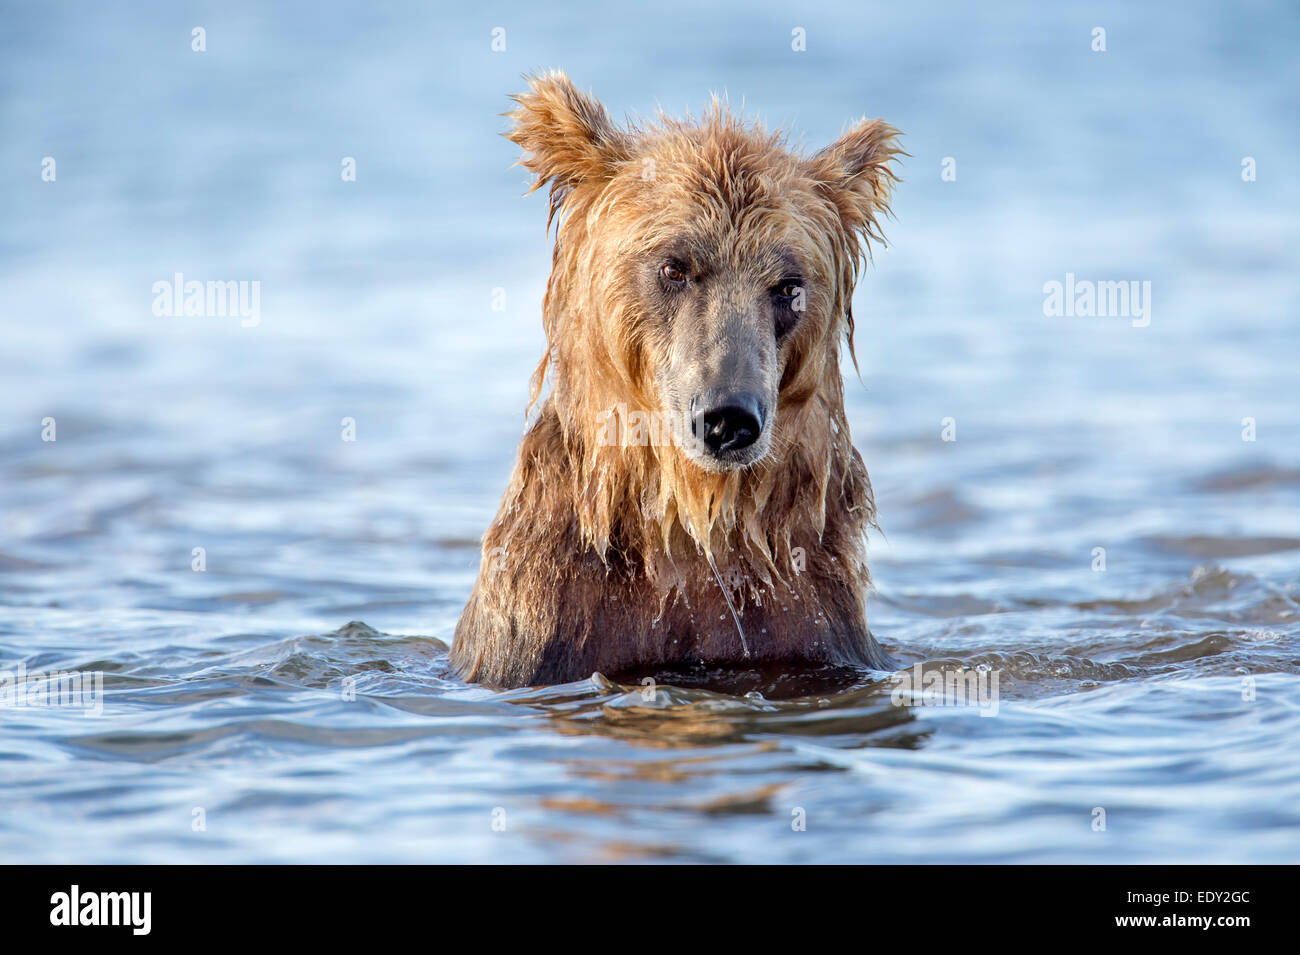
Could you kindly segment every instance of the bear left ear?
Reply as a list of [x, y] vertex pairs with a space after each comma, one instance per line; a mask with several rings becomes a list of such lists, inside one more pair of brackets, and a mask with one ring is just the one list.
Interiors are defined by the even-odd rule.
[[861, 232], [871, 239], [883, 241], [877, 222], [877, 214], [889, 214], [889, 202], [892, 185], [899, 180], [889, 164], [895, 155], [907, 155], [897, 144], [898, 130], [879, 119], [869, 121], [864, 118], [834, 143], [819, 151], [807, 160], [809, 175], [837, 206], [846, 228], [851, 232]]
[[607, 179], [612, 175], [615, 164], [628, 156], [626, 135], [614, 125], [599, 101], [580, 92], [563, 72], [555, 71], [530, 78], [530, 90], [513, 97], [520, 107], [504, 115], [514, 121], [514, 128], [505, 136], [527, 152], [520, 163], [536, 175], [530, 192], [550, 181], [552, 216], [569, 190], [582, 183]]

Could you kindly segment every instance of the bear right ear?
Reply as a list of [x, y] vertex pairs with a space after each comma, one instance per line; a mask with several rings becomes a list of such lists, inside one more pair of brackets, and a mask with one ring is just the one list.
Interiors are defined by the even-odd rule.
[[895, 156], [907, 155], [897, 144], [898, 130], [879, 119], [869, 121], [864, 118], [850, 128], [839, 140], [816, 153], [807, 162], [809, 173], [835, 204], [846, 227], [852, 232], [860, 232], [869, 240], [884, 241], [879, 229], [878, 216], [889, 213], [889, 201], [892, 184], [899, 181], [891, 166]]
[[530, 78], [528, 91], [513, 97], [520, 107], [504, 115], [514, 121], [514, 128], [505, 136], [525, 150], [526, 155], [519, 163], [536, 175], [531, 192], [550, 181], [552, 216], [570, 190], [581, 183], [606, 180], [612, 175], [615, 164], [628, 158], [626, 135], [612, 123], [602, 105], [592, 97], [579, 92], [564, 72], [554, 71]]

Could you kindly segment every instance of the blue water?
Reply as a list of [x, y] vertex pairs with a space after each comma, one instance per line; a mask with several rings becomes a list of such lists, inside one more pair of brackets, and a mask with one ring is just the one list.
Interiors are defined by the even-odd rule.
[[[885, 4], [489, 4], [451, 11], [425, 4], [49, 3], [5, 6], [0, 31], [0, 669], [102, 671], [102, 715], [61, 707], [0, 707], [0, 860], [49, 862], [436, 861], [1300, 861], [1300, 267], [1300, 12], [1291, 3]], [[447, 672], [445, 649], [476, 572], [478, 542], [509, 475], [541, 336], [540, 303], [549, 261], [543, 197], [529, 196], [501, 117], [525, 70], [560, 66], [620, 116], [701, 109], [712, 90], [816, 149], [865, 112], [902, 128], [908, 152], [887, 235], [855, 297], [862, 384], [848, 368], [849, 422], [875, 483], [883, 533], [870, 541], [872, 631], [905, 666], [986, 667], [1001, 675], [998, 716], [963, 707], [895, 706], [886, 680], [789, 701], [668, 686], [653, 700], [603, 679], [507, 693], [462, 684]], [[1151, 282], [1151, 320], [1045, 316], [1043, 284], [1077, 278]], [[154, 315], [152, 285], [181, 272], [189, 279], [260, 282], [260, 319]], [[206, 52], [191, 50], [193, 27], [206, 29]]]

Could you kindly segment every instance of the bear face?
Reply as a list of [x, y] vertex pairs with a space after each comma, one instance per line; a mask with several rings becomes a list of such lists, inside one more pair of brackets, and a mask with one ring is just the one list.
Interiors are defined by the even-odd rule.
[[[835, 282], [826, 256], [818, 254], [827, 238], [812, 225], [820, 204], [797, 169], [777, 167], [782, 155], [763, 148], [708, 155], [717, 147], [694, 129], [679, 143], [645, 142], [640, 153], [655, 178], [623, 173], [608, 184], [604, 198], [625, 208], [624, 249], [607, 251], [628, 256], [607, 300], [618, 301], [624, 316], [637, 324], [634, 365], [643, 369], [647, 380], [637, 383], [679, 428], [681, 453], [704, 470], [723, 472], [748, 467], [772, 454], [784, 384], [787, 399], [808, 356], [825, 350], [840, 328], [832, 313]], [[697, 157], [665, 164], [658, 157], [664, 153]]]
[[509, 137], [527, 151], [522, 163], [537, 175], [534, 187], [551, 184], [551, 218], [560, 220], [545, 313], [558, 398], [580, 429], [619, 408], [659, 415], [672, 424], [672, 445], [658, 444], [657, 458], [678, 454], [699, 470], [721, 474], [779, 460], [782, 447], [798, 440], [799, 409], [817, 397], [827, 379], [827, 364], [837, 362], [839, 336], [852, 336], [850, 297], [861, 259], [860, 238], [879, 238], [877, 219], [887, 209], [896, 131], [881, 121], [860, 122], [836, 144], [806, 159], [789, 150], [782, 136], [746, 126], [718, 102], [697, 122], [662, 118], [653, 127], [616, 126], [597, 101], [578, 92], [563, 73], [538, 77], [518, 100]]

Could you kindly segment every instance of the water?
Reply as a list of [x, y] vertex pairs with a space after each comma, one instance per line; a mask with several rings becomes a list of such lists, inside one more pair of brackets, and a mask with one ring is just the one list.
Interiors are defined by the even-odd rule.
[[[0, 708], [0, 857], [7, 861], [1296, 861], [1300, 853], [1300, 441], [1294, 367], [1300, 351], [1297, 11], [1286, 3], [966, 7], [921, 3], [812, 12], [771, 3], [731, 10], [590, 4], [445, 13], [420, 4], [350, 5], [135, 4], [131, 11], [49, 2], [3, 13], [0, 259], [0, 668], [103, 670], [103, 715], [58, 708]], [[867, 674], [847, 689], [741, 675], [731, 693], [667, 686], [653, 699], [604, 679], [505, 693], [462, 684], [447, 672], [445, 646], [477, 569], [477, 546], [509, 474], [540, 338], [539, 306], [549, 260], [543, 198], [527, 197], [499, 116], [525, 69], [560, 65], [615, 113], [697, 110], [715, 88], [817, 147], [864, 111], [900, 126], [909, 152], [888, 235], [856, 297], [862, 384], [850, 380], [848, 416], [877, 488], [883, 534], [872, 539], [871, 629], [904, 666], [988, 667], [1000, 673], [999, 710], [892, 705], [890, 684]], [[190, 278], [261, 281], [261, 319], [155, 317], [150, 286], [179, 272]], [[1152, 282], [1152, 319], [1044, 317], [1042, 285], [1066, 276]], [[342, 157], [357, 159], [357, 182], [340, 181]], [[1107, 28], [1107, 52], [1089, 50], [1095, 25]], [[807, 52], [789, 50], [794, 26], [807, 29]], [[206, 28], [207, 52], [190, 51], [194, 25]], [[489, 51], [496, 25], [506, 26], [507, 51]], [[57, 159], [57, 181], [40, 181], [44, 156]], [[957, 181], [939, 178], [943, 157], [956, 158]], [[44, 417], [56, 419], [57, 441], [40, 440]]]

